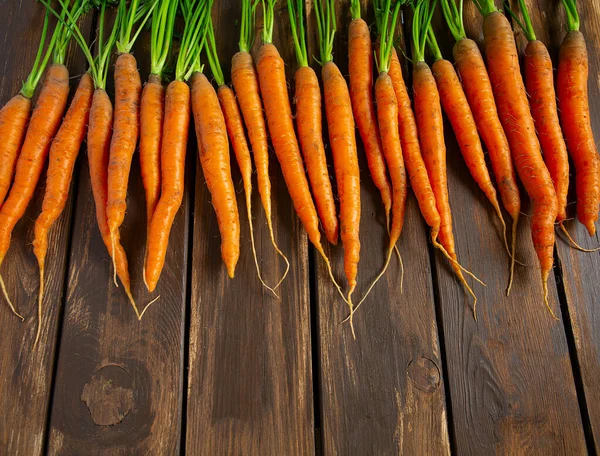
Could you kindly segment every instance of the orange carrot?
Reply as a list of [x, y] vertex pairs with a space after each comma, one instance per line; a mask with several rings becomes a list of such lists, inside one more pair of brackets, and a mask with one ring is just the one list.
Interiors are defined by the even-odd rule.
[[42, 306], [44, 291], [44, 280], [45, 260], [48, 247], [48, 231], [62, 212], [67, 202], [74, 165], [85, 136], [94, 89], [92, 78], [88, 74], [84, 74], [61, 126], [52, 143], [49, 153], [49, 164], [47, 172], [46, 188], [42, 205], [42, 210], [35, 223], [33, 249], [38, 261], [40, 276], [40, 282], [38, 302], [38, 328], [34, 345], [36, 345], [40, 335], [42, 314]]
[[269, 157], [267, 132], [260, 93], [260, 88], [252, 57], [249, 52], [254, 40], [254, 24], [255, 10], [257, 3], [250, 0], [241, 0], [242, 12], [240, 23], [240, 29], [239, 52], [233, 56], [231, 72], [232, 82], [242, 114], [250, 142], [257, 172], [258, 189], [265, 214], [272, 244], [275, 250], [286, 264], [286, 269], [275, 289], [281, 284], [289, 271], [289, 262], [287, 258], [279, 248], [275, 239], [272, 220], [271, 185], [269, 174]]
[[389, 229], [390, 212], [392, 204], [392, 190], [388, 179], [377, 121], [373, 97], [373, 62], [371, 36], [368, 25], [360, 16], [360, 1], [352, 0], [351, 5], [352, 20], [349, 27], [348, 46], [348, 67], [350, 79], [350, 93], [355, 120], [363, 143], [370, 173], [374, 183], [380, 192], [385, 211], [387, 224]]
[[585, 38], [579, 30], [579, 18], [575, 2], [570, 0], [563, 0], [567, 16], [568, 33], [563, 40], [560, 49], [557, 82], [557, 90], [560, 112], [560, 119], [570, 155], [573, 160], [576, 172], [577, 211], [578, 219], [587, 229], [590, 236], [594, 236], [596, 232], [595, 222], [598, 218], [598, 207], [600, 200], [600, 165], [590, 120], [587, 82], [588, 78], [588, 57]]
[[298, 133], [298, 138], [305, 163], [318, 214], [327, 239], [333, 245], [337, 244], [338, 236], [338, 222], [332, 187], [328, 171], [322, 132], [321, 92], [317, 76], [313, 69], [309, 67], [306, 46], [302, 0], [288, 0], [288, 10], [290, 14], [290, 21], [297, 59], [299, 67], [295, 74], [296, 123]]
[[543, 160], [520, 71], [518, 57], [512, 29], [506, 17], [495, 8], [492, 1], [481, 1], [480, 10], [484, 16], [483, 29], [488, 70], [500, 118], [510, 144], [513, 161], [525, 188], [533, 202], [532, 235], [534, 246], [541, 265], [541, 274], [544, 292], [544, 302], [554, 317], [548, 303], [548, 296], [547, 282], [553, 263], [554, 233], [553, 225], [558, 213], [557, 199], [552, 180]]

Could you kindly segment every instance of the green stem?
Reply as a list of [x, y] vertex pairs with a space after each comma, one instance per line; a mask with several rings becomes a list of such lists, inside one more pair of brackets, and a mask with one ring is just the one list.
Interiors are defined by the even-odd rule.
[[455, 0], [441, 0], [441, 6], [447, 24], [455, 40], [459, 41], [467, 37], [466, 36], [463, 20], [463, 0], [458, 0], [458, 8]]
[[361, 17], [361, 7], [360, 0], [351, 0], [350, 2], [350, 6], [351, 16], [353, 20], [362, 18]]
[[314, 4], [317, 23], [320, 57], [319, 63], [323, 65], [333, 60], [333, 45], [336, 29], [335, 5], [334, 0], [314, 0]]
[[210, 68], [216, 83], [218, 87], [223, 86], [225, 83], [224, 76], [220, 64], [217, 51], [214, 31], [214, 27], [212, 19], [209, 14], [209, 16], [206, 34], [206, 43], [205, 48]]
[[296, 57], [300, 67], [308, 67], [308, 58], [306, 46], [306, 42], [304, 22], [304, 17], [303, 0], [287, 0], [289, 17], [290, 17], [290, 22]]
[[566, 12], [567, 18], [567, 25], [568, 31], [579, 31], [580, 25], [580, 19], [578, 13], [576, 4], [576, 0], [562, 0]]
[[523, 16], [524, 21], [522, 22], [514, 11], [513, 12], [508, 3], [509, 2], [505, 2], [506, 9], [510, 15], [515, 21], [523, 32], [526, 37], [528, 41], [535, 41], [536, 37], [532, 22], [528, 12], [528, 10], [524, 0], [518, 0], [520, 9]]
[[[119, 54], [130, 53], [133, 46], [146, 23], [150, 18], [159, 0], [147, 0], [140, 4], [140, 0], [131, 0], [128, 8], [127, 4], [127, 0], [120, 0], [118, 8], [118, 13], [122, 19], [119, 31], [119, 38], [116, 44], [117, 50]], [[132, 36], [134, 26], [139, 23], [136, 33]]]
[[[386, 0], [384, 5], [378, 4], [376, 11], [380, 43], [379, 44], [379, 57], [376, 62], [378, 67], [379, 72], [388, 72], [394, 43], [394, 37], [396, 30], [396, 26], [402, 2], [397, 0], [392, 11], [392, 4], [391, 0]], [[391, 17], [391, 24], [390, 21], [390, 15]]]
[[27, 98], [31, 98], [34, 92], [37, 85], [36, 80], [39, 81], [39, 78], [37, 77], [38, 69], [40, 62], [42, 58], [44, 46], [46, 39], [49, 21], [49, 10], [47, 10], [45, 16], [44, 20], [43, 27], [37, 52], [35, 60], [31, 71], [27, 78], [24, 82], [21, 91], [22, 95]]
[[242, 10], [240, 24], [240, 39], [238, 43], [240, 52], [249, 52], [253, 45], [255, 34], [255, 15], [257, 6], [260, 0], [256, 0], [252, 4], [253, 0], [242, 0]]
[[195, 72], [202, 72], [202, 66], [200, 62], [200, 54], [205, 44], [207, 33], [208, 25], [212, 8], [213, 0], [182, 0], [185, 4], [184, 10], [185, 22], [186, 22], [183, 35], [181, 40], [179, 52], [176, 64], [175, 75], [176, 80], [185, 81]]
[[474, 3], [477, 8], [481, 14], [485, 17], [494, 12], [499, 11], [496, 7], [494, 1], [495, 0], [473, 0]]
[[264, 44], [271, 44], [273, 37], [274, 15], [274, 7], [277, 0], [261, 0], [262, 4], [263, 12], [263, 18], [264, 22], [263, 27], [263, 34], [262, 38]]
[[434, 61], [444, 60], [443, 59], [443, 58], [433, 31], [433, 29], [430, 24], [428, 31], [428, 35], [427, 39], [429, 47], [434, 57]]
[[161, 0], [160, 7], [156, 7], [153, 12], [151, 31], [151, 73], [161, 77], [169, 55], [172, 43], [172, 39], [174, 31], [174, 26], [179, 0]]
[[413, 7], [414, 10], [412, 26], [412, 34], [414, 49], [414, 61], [419, 62], [424, 61], [425, 52], [428, 36], [428, 32], [437, 1], [438, 0], [417, 0]]

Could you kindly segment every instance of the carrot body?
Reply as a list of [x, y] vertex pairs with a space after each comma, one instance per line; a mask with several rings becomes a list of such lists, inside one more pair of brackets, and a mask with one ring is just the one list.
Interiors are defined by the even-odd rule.
[[67, 68], [63, 65], [53, 64], [49, 68], [29, 124], [24, 142], [17, 162], [14, 181], [11, 189], [0, 211], [0, 262], [1, 264], [10, 245], [11, 234], [14, 227], [23, 215], [32, 197], [44, 167], [49, 150], [51, 141], [59, 127], [66, 107], [69, 90], [69, 76]]
[[[89, 118], [89, 124], [87, 137], [88, 153], [91, 186], [96, 210], [96, 217], [100, 233], [104, 243], [110, 253], [112, 253], [111, 238], [106, 211], [106, 206], [108, 190], [108, 174], [109, 152], [112, 132], [113, 114], [113, 108], [110, 99], [105, 91], [97, 88], [94, 93]], [[130, 295], [130, 281], [127, 258], [119, 240], [119, 235], [117, 231], [114, 249], [114, 257], [115, 269], [129, 297]]]
[[121, 225], [124, 219], [126, 210], [126, 200], [131, 164], [139, 133], [139, 105], [142, 87], [135, 57], [131, 54], [125, 53], [117, 58], [114, 75], [115, 83], [115, 100], [113, 133], [110, 148], [110, 156], [108, 168], [108, 190], [107, 213], [109, 228], [112, 237]]
[[269, 129], [275, 152], [281, 167], [286, 184], [297, 214], [303, 224], [312, 243], [318, 248], [322, 249], [316, 209], [312, 199], [293, 125], [291, 109], [286, 83], [284, 63], [276, 47], [271, 44], [263, 44], [259, 50], [257, 62], [258, 77]]
[[392, 80], [388, 73], [381, 73], [375, 84], [375, 95], [379, 125], [382, 141], [382, 145], [391, 179], [393, 193], [392, 220], [390, 232], [390, 251], [399, 239], [403, 226], [407, 191], [407, 182], [399, 131], [398, 114], [398, 105]]
[[554, 226], [558, 211], [557, 198], [550, 175], [543, 161], [539, 143], [519, 67], [518, 57], [512, 29], [506, 17], [498, 12], [494, 12], [485, 17], [483, 27], [488, 70], [500, 118], [509, 143], [514, 164], [526, 190], [533, 202], [532, 235], [534, 246], [541, 266], [545, 295], [547, 296], [547, 280], [553, 264]]
[[301, 67], [295, 74], [296, 87], [295, 94], [297, 107], [296, 116], [296, 124], [298, 132], [298, 137], [316, 204], [317, 209], [327, 240], [332, 244], [337, 244], [338, 236], [338, 222], [332, 188], [327, 165], [323, 141], [322, 130], [321, 91], [317, 77], [313, 69], [309, 67]]
[[562, 126], [569, 152], [573, 160], [576, 172], [577, 212], [578, 218], [592, 236], [596, 233], [595, 223], [598, 218], [598, 205], [600, 201], [600, 165], [590, 120], [587, 83], [588, 75], [588, 58], [585, 39], [580, 31], [569, 31], [565, 37], [560, 47], [557, 83], [557, 93], [559, 102], [560, 116]]
[[165, 106], [165, 90], [159, 75], [150, 75], [148, 81], [144, 87], [142, 92], [140, 106], [140, 140], [139, 145], [141, 174], [146, 197], [147, 225], [149, 229], [153, 213], [160, 197], [161, 177], [160, 161], [162, 132]]
[[382, 197], [387, 220], [388, 221], [392, 204], [391, 188], [386, 172], [386, 165], [377, 123], [377, 118], [373, 101], [373, 51], [369, 27], [363, 19], [357, 18], [350, 22], [348, 42], [349, 48], [348, 54], [349, 58], [350, 92], [354, 116], [364, 147], [371, 176]]
[[2, 144], [0, 150], [0, 207], [1, 207], [10, 188], [19, 152], [22, 145], [31, 111], [31, 99], [19, 94], [9, 100], [0, 111], [0, 138], [2, 138]]
[[477, 128], [488, 151], [493, 171], [503, 205], [513, 220], [518, 220], [521, 206], [520, 196], [508, 141], [499, 118], [490, 80], [482, 55], [476, 43], [470, 39], [462, 39], [455, 44], [453, 51], [455, 64], [463, 84], [464, 91], [473, 115]]
[[436, 83], [443, 108], [452, 126], [467, 166], [474, 179], [498, 213], [499, 217], [502, 218], [496, 191], [493, 185], [486, 165], [483, 151], [476, 124], [459, 79], [452, 63], [447, 60], [438, 60], [431, 67]]
[[437, 240], [441, 222], [440, 216], [436, 204], [436, 200], [421, 151], [421, 147], [419, 143], [419, 133], [414, 113], [411, 107], [411, 101], [403, 79], [402, 73], [396, 50], [393, 49], [388, 73], [392, 81], [398, 105], [398, 120], [402, 152], [406, 169], [409, 176], [411, 185], [416, 197], [422, 214], [426, 222], [431, 229], [431, 237], [433, 241]]
[[357, 284], [356, 280], [360, 255], [360, 243], [359, 234], [361, 205], [360, 200], [360, 178], [356, 145], [355, 127], [350, 96], [347, 84], [338, 67], [332, 62], [327, 62], [322, 69], [322, 74], [326, 114], [328, 123], [329, 138], [333, 155], [335, 172], [340, 204], [341, 239], [344, 247], [344, 268], [349, 287], [349, 295], [351, 295]]
[[248, 52], [238, 52], [233, 56], [231, 74], [234, 88], [244, 120], [251, 146], [257, 173], [258, 189], [269, 226], [271, 222], [272, 206], [271, 201], [271, 183], [269, 177], [269, 160], [267, 131], [260, 94], [259, 84], [252, 57]]
[[161, 159], [162, 183], [161, 195], [153, 215], [148, 234], [148, 245], [145, 266], [145, 282], [149, 291], [153, 292], [156, 286], [163, 268], [167, 251], [169, 236], [174, 219], [182, 203], [184, 192], [185, 162], [188, 135], [190, 111], [190, 90], [187, 84], [181, 81], [172, 81], [166, 89], [160, 158]]
[[216, 92], [206, 77], [201, 73], [194, 73], [191, 79], [192, 93], [192, 108], [194, 115], [195, 128], [198, 141], [200, 160], [206, 182], [211, 195], [221, 235], [221, 253], [230, 277], [234, 278], [235, 268], [239, 257], [240, 235], [240, 226], [238, 210], [235, 192], [231, 176], [229, 153], [229, 146], [225, 122]]
[[532, 116], [534, 120], [545, 162], [553, 182], [558, 202], [558, 211], [557, 222], [563, 222], [566, 218], [566, 209], [569, 180], [569, 164], [566, 146], [559, 122], [554, 84], [553, 67], [551, 58], [546, 47], [541, 41], [536, 40], [529, 42], [524, 52], [525, 80]]
[[43, 271], [48, 245], [48, 232], [50, 228], [63, 211], [68, 198], [72, 175], [76, 159], [86, 134], [90, 108], [94, 91], [94, 84], [89, 74], [84, 74], [81, 79], [77, 90], [60, 128], [57, 133], [50, 148], [45, 192], [41, 212], [35, 223], [33, 250], [37, 258], [41, 271]]

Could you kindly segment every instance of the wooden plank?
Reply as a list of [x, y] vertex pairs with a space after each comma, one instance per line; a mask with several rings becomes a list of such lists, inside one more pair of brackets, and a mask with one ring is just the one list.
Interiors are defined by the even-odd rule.
[[[317, 292], [320, 377], [322, 409], [322, 442], [324, 454], [450, 454], [441, 357], [435, 313], [430, 261], [427, 249], [427, 232], [415, 198], [411, 193], [406, 210], [406, 220], [399, 246], [406, 268], [403, 292], [400, 291], [400, 267], [394, 257], [387, 274], [376, 287], [355, 318], [357, 341], [353, 340], [349, 325], [339, 323], [347, 314], [348, 308], [341, 300], [331, 282], [322, 261], [318, 258]], [[370, 177], [363, 148], [357, 131], [358, 150], [361, 173], [361, 258], [359, 266], [359, 285], [357, 297], [362, 295], [382, 267], [387, 246], [385, 219], [381, 198]], [[335, 37], [334, 59], [344, 75], [348, 75], [348, 25], [351, 19], [348, 1], [336, 1], [338, 30]], [[339, 246], [327, 249], [335, 266], [335, 275], [343, 284], [343, 248]], [[314, 38], [309, 41], [309, 55], [318, 55], [315, 14], [309, 1], [310, 16], [308, 36]], [[372, 8], [368, 7], [366, 21], [372, 23]], [[363, 2], [363, 15], [369, 2]]]
[[[510, 297], [504, 296], [508, 278], [508, 259], [501, 241], [499, 225], [491, 207], [470, 176], [459, 151], [450, 126], [445, 123], [447, 149], [450, 203], [454, 211], [454, 230], [458, 255], [463, 265], [487, 282], [487, 287], [474, 286], [479, 298], [477, 323], [473, 318], [471, 302], [452, 275], [446, 261], [436, 253], [436, 273], [443, 324], [456, 449], [460, 454], [481, 454], [493, 452], [504, 454], [584, 454], [586, 449], [564, 327], [552, 319], [544, 307], [538, 262], [532, 246], [529, 215], [523, 216], [518, 229], [517, 256], [529, 266], [518, 267]], [[435, 27], [443, 54], [450, 59], [452, 40], [442, 19], [438, 16]], [[481, 17], [470, 7], [466, 12], [464, 20], [468, 30], [475, 30], [474, 38], [480, 36]], [[552, 276], [549, 282], [551, 307], [560, 315], [556, 287]], [[522, 213], [528, 214], [532, 209], [524, 192]]]
[[[600, 255], [580, 252], [570, 248], [566, 242], [558, 241], [557, 247], [561, 273], [570, 320], [565, 320], [565, 324], [570, 323], [576, 350], [576, 360], [581, 378], [589, 422], [596, 451], [600, 451], [600, 315], [596, 305], [600, 294]], [[597, 46], [600, 41], [600, 5], [593, 2], [578, 2], [577, 6], [581, 16], [581, 30], [588, 42], [589, 64], [589, 95], [592, 125], [595, 133], [596, 143], [600, 145], [600, 86], [597, 76], [600, 71], [600, 53]], [[558, 63], [558, 51], [566, 30], [563, 4], [546, 0], [526, 0], [537, 37], [548, 46], [556, 67]], [[575, 219], [565, 224], [569, 231], [580, 244], [587, 248], [595, 248], [598, 244], [598, 236], [590, 238], [585, 228]], [[568, 200], [568, 217], [576, 218], [576, 195], [572, 191]], [[575, 168], [571, 167], [571, 184], [575, 179]], [[523, 37], [521, 50], [525, 48], [525, 41]]]
[[[241, 254], [235, 279], [228, 279], [220, 254], [220, 237], [214, 212], [201, 169], [197, 164], [195, 219], [193, 251], [192, 301], [190, 343], [186, 449], [189, 454], [258, 454], [263, 455], [310, 454], [314, 451], [308, 269], [308, 255], [306, 235], [295, 213], [275, 156], [271, 154], [271, 178], [273, 185], [273, 221], [276, 238], [282, 250], [288, 255], [292, 268], [288, 277], [278, 290], [282, 300], [275, 299], [257, 280], [253, 262], [241, 180], [237, 167], [233, 164], [242, 227]], [[238, 22], [240, 12], [240, 1], [229, 0], [215, 3], [214, 14], [219, 54], [226, 80], [230, 80], [230, 59], [237, 50], [238, 27], [230, 27]], [[256, 243], [263, 275], [271, 283], [283, 273], [284, 265], [272, 249], [258, 193], [255, 189], [253, 201]], [[277, 2], [275, 14], [274, 42], [288, 66], [288, 81], [295, 63], [285, 2]], [[260, 13], [257, 18], [257, 30], [262, 30]], [[257, 34], [255, 51], [261, 42]]]
[[[9, 295], [26, 319], [23, 324], [11, 313], [2, 297], [0, 307], [0, 345], [2, 349], [0, 356], [0, 389], [0, 408], [3, 414], [3, 423], [0, 427], [0, 447], [5, 454], [19, 454], [36, 455], [41, 454], [45, 438], [58, 327], [63, 303], [65, 274], [72, 220], [73, 192], [69, 198], [63, 212], [50, 232], [46, 271], [46, 288], [41, 338], [36, 350], [32, 350], [37, 328], [37, 301], [39, 282], [38, 265], [31, 246], [35, 221], [41, 210], [46, 177], [44, 172], [26, 213], [13, 231], [11, 246], [0, 271], [6, 283]], [[3, 63], [0, 90], [0, 103], [4, 103], [19, 91], [34, 62], [44, 17], [44, 7], [34, 2], [17, 2], [4, 17], [2, 27], [0, 53]], [[67, 54], [67, 65], [73, 78], [72, 84], [73, 92], [86, 63], [78, 48], [71, 46]], [[83, 36], [89, 35], [92, 13], [81, 24]]]
[[[171, 233], [166, 263], [154, 297], [160, 295], [159, 301], [138, 321], [121, 287], [115, 288], [112, 277], [113, 272], [110, 258], [100, 236], [96, 221], [87, 161], [83, 159], [80, 170], [81, 176], [76, 209], [69, 273], [69, 283], [53, 404], [49, 442], [49, 454], [123, 455], [136, 454], [178, 454], [181, 439], [184, 339], [184, 323], [188, 262], [188, 236], [190, 216], [190, 191], [186, 192], [183, 205], [177, 216]], [[141, 278], [145, 247], [144, 227], [146, 222], [145, 199], [139, 169], [139, 156], [135, 154], [128, 194], [128, 211], [121, 231], [124, 248], [128, 254], [133, 293], [140, 305], [151, 300]], [[144, 82], [149, 69], [149, 33], [144, 32], [134, 50]], [[186, 175], [190, 190], [193, 172]]]

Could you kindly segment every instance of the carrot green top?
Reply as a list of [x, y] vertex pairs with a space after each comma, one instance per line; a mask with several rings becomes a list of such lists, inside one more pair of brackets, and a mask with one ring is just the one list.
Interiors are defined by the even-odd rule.
[[567, 25], [568, 31], [578, 31], [580, 27], [580, 21], [579, 16], [577, 10], [576, 0], [562, 0], [563, 5], [564, 5], [567, 17]]
[[223, 72], [219, 61], [214, 30], [214, 26], [210, 13], [207, 18], [205, 29], [204, 47], [212, 74], [218, 87], [223, 86], [225, 83]]
[[432, 53], [434, 58], [434, 61], [438, 61], [443, 59], [443, 58], [433, 31], [431, 24], [430, 24], [428, 28], [428, 31], [427, 42]]
[[441, 5], [444, 16], [451, 33], [456, 41], [460, 41], [466, 37], [463, 20], [463, 0], [458, 0], [458, 7], [456, 0], [441, 0]]
[[[46, 0], [40, 0], [42, 4], [46, 7], [46, 13], [39, 45], [33, 67], [28, 77], [23, 84], [21, 94], [27, 98], [31, 98], [44, 72], [51, 55], [54, 63], [59, 64], [64, 64], [66, 55], [66, 50], [73, 33], [72, 28], [66, 24], [69, 17], [75, 23], [86, 12], [91, 8], [91, 4], [90, 0], [76, 0], [72, 3], [68, 0], [59, 0], [60, 9], [60, 13], [56, 12]], [[57, 17], [58, 21], [45, 53], [44, 50], [49, 22], [50, 13]]]
[[518, 0], [520, 9], [523, 16], [523, 21], [521, 21], [515, 12], [513, 12], [509, 5], [506, 5], [509, 13], [521, 29], [528, 41], [535, 41], [536, 37], [530, 17], [528, 11], [527, 7], [524, 0]]
[[360, 19], [361, 17], [361, 7], [360, 0], [350, 0], [350, 10], [352, 19]]
[[432, 18], [435, 8], [437, 0], [417, 0], [413, 5], [414, 13], [412, 23], [412, 34], [414, 49], [414, 62], [420, 62], [425, 60], [425, 50], [428, 39], [429, 31]]
[[274, 7], [277, 0], [261, 0], [262, 4], [264, 24], [263, 29], [263, 34], [262, 39], [264, 44], [271, 44], [273, 36], [274, 16]]
[[[151, 16], [155, 7], [159, 2], [159, 0], [131, 0], [129, 6], [127, 6], [127, 0], [120, 0], [118, 7], [118, 14], [121, 18], [119, 30], [119, 36], [116, 44], [117, 50], [119, 54], [126, 53], [130, 53], [133, 46], [142, 29]], [[136, 33], [132, 35], [134, 26], [139, 23]]]
[[174, 26], [179, 0], [159, 0], [159, 5], [155, 7], [152, 14], [151, 31], [151, 73], [160, 76], [162, 76], [171, 47], [174, 30]]
[[200, 61], [200, 54], [205, 43], [207, 31], [207, 22], [210, 16], [213, 0], [182, 0], [181, 6], [185, 22], [185, 26], [181, 42], [175, 70], [175, 80], [184, 81], [188, 80], [193, 73], [198, 72], [202, 72], [203, 68]]
[[240, 38], [238, 44], [240, 52], [249, 52], [254, 42], [255, 32], [255, 13], [259, 0], [248, 0], [242, 0], [242, 10], [240, 22]]
[[392, 8], [392, 0], [374, 0], [377, 29], [380, 37], [380, 43], [378, 57], [376, 61], [379, 72], [388, 72], [391, 57], [394, 44], [394, 38], [398, 16], [399, 16], [400, 8], [403, 2], [399, 0], [396, 0]]
[[307, 53], [304, 20], [303, 0], [287, 0], [289, 17], [290, 17], [290, 22], [297, 61], [300, 67], [304, 67], [309, 66]]
[[328, 62], [333, 61], [333, 46], [336, 29], [335, 7], [334, 0], [314, 0], [314, 4], [317, 23], [318, 39], [319, 43], [320, 59], [319, 64], [324, 65]]
[[481, 14], [485, 17], [494, 12], [499, 11], [497, 7], [495, 5], [494, 0], [473, 0], [474, 3], [477, 8]]

